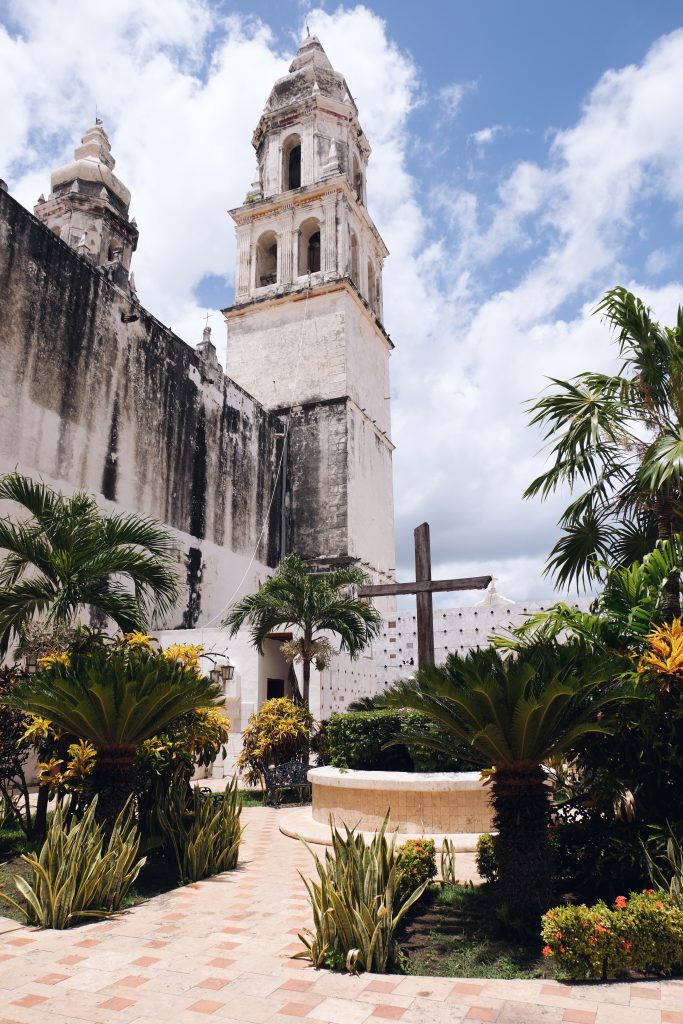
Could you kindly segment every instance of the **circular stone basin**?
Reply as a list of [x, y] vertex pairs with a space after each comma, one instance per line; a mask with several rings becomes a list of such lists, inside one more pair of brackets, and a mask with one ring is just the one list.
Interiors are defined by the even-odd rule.
[[380, 827], [388, 812], [391, 829], [403, 833], [426, 835], [491, 832], [492, 826], [492, 813], [489, 788], [482, 783], [478, 772], [449, 773], [418, 773], [342, 770], [327, 766], [310, 770], [307, 776], [312, 786], [312, 816], [315, 821], [327, 824], [331, 816], [335, 824], [365, 831], [375, 831]]

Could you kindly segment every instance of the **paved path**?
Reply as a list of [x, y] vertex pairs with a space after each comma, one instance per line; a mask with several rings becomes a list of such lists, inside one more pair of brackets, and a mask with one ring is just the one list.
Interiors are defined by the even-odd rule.
[[533, 981], [470, 981], [438, 978], [363, 976], [355, 978], [314, 971], [302, 961], [291, 961], [289, 954], [300, 947], [295, 933], [308, 919], [306, 893], [296, 871], [309, 867], [309, 856], [302, 846], [278, 833], [278, 811], [258, 808], [243, 812], [248, 828], [241, 865], [238, 870], [159, 897], [115, 919], [63, 932], [33, 931], [7, 924], [10, 930], [0, 934], [0, 1024], [112, 1024], [195, 1024], [212, 1021], [228, 1024], [290, 1024], [298, 1019], [315, 1024], [372, 1024], [399, 1019], [404, 1024], [452, 1024], [459, 1021], [484, 1021], [505, 1024], [554, 1024], [559, 1021], [586, 1024], [683, 1024], [683, 981], [572, 987]]

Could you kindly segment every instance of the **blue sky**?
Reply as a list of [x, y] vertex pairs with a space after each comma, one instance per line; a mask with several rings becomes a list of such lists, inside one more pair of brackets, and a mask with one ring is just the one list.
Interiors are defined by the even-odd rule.
[[[250, 137], [274, 79], [285, 72], [307, 19], [336, 67], [345, 74], [373, 149], [368, 176], [368, 206], [392, 253], [385, 266], [385, 321], [397, 347], [392, 360], [397, 567], [405, 579], [410, 572], [412, 526], [430, 520], [436, 573], [448, 575], [493, 571], [510, 598], [548, 598], [553, 586], [542, 574], [543, 561], [556, 536], [562, 498], [543, 505], [522, 502], [521, 493], [543, 464], [539, 438], [525, 426], [524, 400], [540, 392], [548, 375], [563, 376], [613, 364], [609, 337], [590, 311], [606, 288], [621, 282], [637, 291], [668, 321], [683, 298], [681, 230], [683, 207], [683, 10], [679, 2], [509, 0], [308, 5], [267, 0], [246, 5], [188, 0], [119, 0], [109, 5], [72, 0], [68, 34], [58, 0], [0, 0], [0, 139], [0, 171], [15, 196], [29, 208], [49, 186], [49, 169], [67, 158], [98, 107], [109, 133], [120, 176], [131, 189], [141, 236], [133, 267], [142, 302], [190, 343], [200, 340], [203, 308], [227, 305], [233, 283], [234, 240], [226, 209], [241, 202], [254, 174]], [[220, 317], [211, 320], [219, 352], [226, 344]]]

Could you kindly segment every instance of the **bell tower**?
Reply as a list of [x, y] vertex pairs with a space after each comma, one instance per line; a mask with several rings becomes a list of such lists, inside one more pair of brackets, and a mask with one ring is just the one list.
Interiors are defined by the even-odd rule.
[[224, 311], [228, 325], [227, 374], [267, 407], [289, 417], [287, 495], [284, 511], [283, 551], [295, 550], [310, 558], [360, 562], [378, 579], [391, 579], [394, 567], [393, 502], [390, 426], [389, 358], [393, 345], [383, 326], [382, 266], [388, 252], [367, 210], [366, 169], [371, 150], [358, 119], [358, 110], [343, 76], [335, 71], [316, 36], [304, 39], [286, 76], [275, 82], [252, 139], [256, 155], [256, 175], [243, 204], [230, 212], [236, 226], [237, 258], [234, 306]]

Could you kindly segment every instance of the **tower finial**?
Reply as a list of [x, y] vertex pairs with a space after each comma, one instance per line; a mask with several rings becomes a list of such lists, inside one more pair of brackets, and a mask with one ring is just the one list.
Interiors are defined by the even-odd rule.
[[308, 23], [306, 25], [307, 34], [307, 38], [310, 38], [310, 29]]

